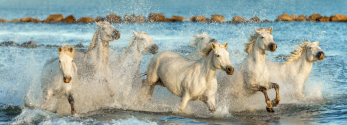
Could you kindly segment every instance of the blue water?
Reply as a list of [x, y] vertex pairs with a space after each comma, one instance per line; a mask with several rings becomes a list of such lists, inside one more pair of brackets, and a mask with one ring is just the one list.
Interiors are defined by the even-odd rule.
[[[49, 59], [58, 55], [56, 48], [40, 47], [32, 49], [13, 47], [0, 47], [0, 124], [15, 123], [51, 124], [162, 124], [166, 123], [181, 124], [205, 124], [256, 123], [315, 124], [319, 123], [338, 124], [346, 123], [347, 111], [346, 102], [347, 78], [346, 56], [347, 48], [347, 23], [330, 22], [326, 23], [304, 22], [280, 22], [253, 24], [199, 23], [181, 22], [179, 23], [154, 23], [132, 24], [113, 24], [121, 33], [120, 39], [110, 43], [111, 49], [119, 53], [125, 48], [133, 35], [131, 30], [140, 31], [146, 31], [158, 45], [160, 51], [177, 51], [184, 55], [190, 51], [189, 42], [194, 39], [193, 34], [205, 32], [222, 43], [229, 42], [228, 51], [231, 52], [230, 59], [233, 65], [237, 66], [245, 57], [243, 43], [247, 42], [247, 37], [256, 28], [273, 26], [274, 41], [279, 45], [277, 51], [266, 55], [268, 59], [280, 62], [285, 61], [275, 57], [284, 54], [289, 54], [300, 40], [320, 41], [320, 45], [326, 56], [324, 60], [314, 63], [310, 76], [306, 83], [305, 94], [313, 98], [320, 98], [320, 101], [287, 100], [283, 99], [279, 106], [275, 109], [276, 113], [270, 114], [262, 110], [251, 112], [246, 111], [242, 112], [226, 113], [217, 110], [215, 115], [196, 113], [194, 105], [204, 105], [197, 102], [189, 102], [187, 109], [193, 110], [193, 113], [184, 114], [170, 113], [179, 106], [180, 99], [171, 94], [165, 88], [157, 87], [154, 93], [154, 99], [162, 103], [156, 106], [164, 108], [163, 112], [143, 110], [133, 111], [118, 109], [108, 109], [92, 112], [78, 118], [63, 116], [38, 109], [22, 109], [24, 103], [23, 99], [27, 92], [34, 91], [40, 84], [40, 76], [44, 63]], [[99, 1], [88, 1], [66, 0], [55, 1], [35, 0], [22, 1], [16, 0], [0, 0], [0, 18], [11, 19], [31, 16], [37, 18], [44, 19], [49, 15], [55, 13], [61, 13], [65, 16], [72, 14], [77, 18], [84, 16], [96, 17], [114, 13], [122, 16], [126, 14], [142, 14], [146, 16], [151, 12], [160, 12], [169, 18], [173, 15], [180, 15], [188, 18], [194, 15], [205, 15], [209, 17], [214, 14], [220, 14], [225, 16], [227, 21], [238, 15], [251, 19], [255, 14], [261, 19], [275, 20], [277, 16], [285, 12], [298, 15], [303, 14], [307, 16], [317, 12], [328, 17], [337, 13], [347, 14], [346, 6], [347, 1], [341, 0], [330, 1], [316, 0], [300, 0], [278, 1], [273, 0], [255, 1], [248, 0], [244, 1], [190, 1], [182, 0], [164, 1], [156, 0], [146, 1], [142, 0], [120, 1], [103, 0]], [[0, 23], [0, 42], [7, 41], [13, 41], [20, 43], [32, 40], [39, 44], [60, 45], [64, 43], [73, 45], [81, 43], [87, 48], [96, 29], [96, 24], [73, 24], [15, 23]], [[141, 72], [145, 71], [151, 55], [145, 55], [141, 68]], [[207, 108], [196, 107], [196, 109], [207, 110]]]

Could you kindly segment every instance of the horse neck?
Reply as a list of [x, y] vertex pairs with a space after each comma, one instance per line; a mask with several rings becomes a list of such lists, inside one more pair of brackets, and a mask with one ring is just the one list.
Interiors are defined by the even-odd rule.
[[[107, 59], [108, 59], [109, 49], [109, 42], [107, 41], [102, 41], [100, 34], [100, 33], [99, 29], [97, 32], [96, 30], [96, 34], [95, 37], [97, 37], [92, 39], [95, 40], [95, 45], [94, 50], [95, 48], [99, 56], [96, 57], [100, 59], [98, 60]], [[106, 62], [108, 61], [106, 60], [105, 60]]]
[[262, 49], [255, 45], [254, 46], [252, 50], [248, 55], [248, 58], [252, 58], [250, 59], [252, 60], [256, 63], [258, 64], [262, 64], [265, 65], [265, 50]]
[[291, 74], [298, 74], [303, 75], [307, 77], [308, 77], [311, 71], [313, 63], [307, 60], [306, 55], [306, 51], [299, 59], [291, 63], [287, 64], [290, 69], [297, 69], [294, 71], [297, 71]]
[[217, 70], [213, 65], [213, 56], [214, 50], [213, 50], [202, 60], [202, 64], [200, 68], [201, 68], [201, 74], [199, 75], [206, 76], [206, 80], [209, 81], [210, 81], [214, 78], [216, 77], [216, 70]]
[[133, 41], [126, 49], [121, 55], [121, 57], [120, 55], [121, 59], [124, 59], [129, 57], [130, 56], [133, 61], [140, 60], [142, 59], [142, 53], [139, 49], [138, 46], [137, 41]]

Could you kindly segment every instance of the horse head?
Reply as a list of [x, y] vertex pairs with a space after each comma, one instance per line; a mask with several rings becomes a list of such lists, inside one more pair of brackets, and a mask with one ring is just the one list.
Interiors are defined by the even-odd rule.
[[211, 49], [212, 47], [214, 54], [213, 52], [212, 62], [214, 67], [218, 69], [222, 69], [224, 71], [229, 75], [232, 75], [234, 72], [234, 68], [231, 63], [229, 59], [229, 52], [226, 50], [228, 43], [223, 44], [225, 45], [218, 43], [216, 44], [212, 43], [211, 45]]
[[257, 46], [263, 50], [271, 51], [272, 52], [276, 51], [277, 47], [277, 45], [273, 40], [273, 36], [271, 35], [273, 28], [272, 26], [269, 30], [265, 29], [261, 29], [257, 30], [257, 28], [255, 31], [257, 35], [255, 36], [257, 36], [255, 46]]
[[196, 38], [192, 43], [192, 44], [195, 48], [195, 51], [200, 52], [205, 48], [212, 45], [210, 44], [213, 43], [217, 43], [217, 40], [211, 37], [204, 32], [203, 32], [199, 34], [195, 34], [194, 37]]
[[137, 48], [140, 52], [149, 53], [155, 54], [158, 53], [158, 46], [153, 42], [152, 37], [149, 36], [146, 32], [142, 31], [138, 33], [134, 31], [133, 30], [134, 37], [129, 44], [131, 45], [131, 44], [135, 43], [137, 44]]
[[309, 43], [305, 46], [307, 46], [306, 53], [306, 55], [305, 55], [308, 61], [315, 62], [321, 60], [323, 60], [325, 55], [321, 48], [319, 46], [319, 42], [317, 41], [318, 42]]
[[77, 67], [73, 60], [74, 58], [74, 51], [73, 47], [65, 45], [66, 46], [60, 47], [58, 48], [59, 56], [59, 67], [63, 75], [63, 81], [66, 83], [70, 83], [71, 80], [74, 73], [77, 73]]
[[111, 23], [109, 23], [105, 21], [106, 22], [96, 22], [96, 24], [98, 27], [99, 35], [100, 35], [102, 40], [105, 41], [109, 42], [110, 41], [116, 40], [120, 38], [120, 32], [113, 26], [109, 24]]

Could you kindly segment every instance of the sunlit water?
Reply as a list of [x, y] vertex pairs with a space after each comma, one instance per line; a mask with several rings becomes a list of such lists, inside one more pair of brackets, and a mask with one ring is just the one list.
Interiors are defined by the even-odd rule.
[[[270, 114], [266, 112], [263, 96], [258, 96], [261, 103], [248, 104], [246, 105], [263, 106], [264, 108], [229, 113], [224, 107], [217, 107], [216, 113], [210, 113], [203, 102], [189, 102], [185, 112], [181, 113], [177, 112], [180, 102], [180, 98], [173, 95], [164, 88], [157, 86], [152, 100], [138, 106], [116, 100], [112, 107], [89, 112], [76, 117], [63, 116], [38, 109], [21, 109], [24, 104], [24, 96], [28, 93], [40, 93], [40, 76], [45, 62], [53, 57], [58, 56], [57, 48], [40, 47], [32, 49], [13, 47], [0, 47], [0, 87], [0, 123], [7, 123], [62, 124], [66, 123], [75, 124], [96, 124], [100, 123], [111, 124], [150, 124], [173, 123], [183, 124], [196, 123], [283, 123], [345, 123], [347, 109], [346, 104], [346, 92], [347, 73], [346, 62], [347, 23], [282, 22], [255, 24], [239, 24], [197, 23], [184, 22], [180, 23], [154, 23], [132, 24], [113, 24], [121, 33], [121, 38], [110, 43], [111, 49], [120, 54], [128, 44], [133, 35], [131, 31], [146, 31], [159, 46], [159, 51], [176, 51], [185, 55], [193, 49], [188, 43], [194, 39], [193, 34], [205, 32], [222, 43], [229, 42], [228, 49], [233, 66], [239, 65], [247, 55], [243, 51], [243, 43], [247, 42], [248, 35], [256, 28], [274, 26], [273, 32], [274, 40], [278, 45], [277, 51], [273, 53], [268, 52], [265, 58], [279, 62], [284, 62], [279, 56], [289, 54], [300, 40], [320, 41], [320, 46], [325, 53], [325, 59], [314, 64], [309, 78], [306, 83], [305, 92], [307, 96], [303, 99], [287, 99], [283, 96], [279, 106], [273, 109], [277, 112]], [[8, 1], [0, 1], [0, 17], [8, 19], [20, 18], [30, 16], [45, 19], [50, 13], [74, 14], [76, 18], [84, 16], [104, 16], [111, 12], [121, 15], [134, 13], [147, 15], [151, 12], [162, 12], [168, 17], [175, 15], [181, 15], [187, 17], [195, 15], [204, 15], [208, 17], [213, 14], [223, 14], [229, 21], [235, 14], [250, 18], [257, 14], [261, 19], [273, 19], [284, 12], [291, 14], [304, 14], [308, 16], [313, 13], [319, 13], [328, 16], [338, 13], [347, 14], [346, 1], [285, 1], [281, 2], [273, 1], [260, 2], [254, 1], [225, 1], [203, 2], [195, 1], [189, 2], [179, 1], [170, 1], [166, 2], [160, 1], [106, 1], [96, 2], [86, 1], [82, 3], [75, 1], [41, 1], [33, 0], [28, 2]], [[13, 41], [20, 43], [31, 40], [41, 44], [60, 45], [64, 43], [73, 45], [81, 43], [87, 48], [96, 29], [96, 24], [59, 24], [13, 23], [0, 24], [0, 41]], [[141, 73], [145, 72], [148, 64], [153, 55], [144, 55], [141, 67]], [[284, 87], [281, 92], [287, 92]], [[270, 89], [272, 96], [274, 91]]]

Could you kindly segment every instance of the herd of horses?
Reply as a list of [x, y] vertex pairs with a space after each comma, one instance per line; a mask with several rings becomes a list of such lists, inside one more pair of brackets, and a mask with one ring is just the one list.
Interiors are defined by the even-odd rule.
[[[304, 97], [303, 90], [312, 68], [312, 63], [324, 59], [324, 53], [319, 46], [319, 42], [312, 42], [305, 41], [292, 52], [285, 63], [279, 63], [265, 59], [266, 51], [275, 52], [278, 46], [273, 39], [272, 33], [273, 27], [256, 29], [249, 37], [249, 42], [245, 44], [245, 51], [247, 56], [241, 64], [236, 69], [232, 66], [227, 49], [228, 43], [222, 44], [215, 39], [205, 33], [195, 34], [195, 40], [191, 43], [196, 49], [186, 56], [183, 56], [176, 52], [168, 51], [161, 52], [153, 57], [150, 62], [147, 69], [146, 78], [142, 80], [142, 85], [132, 85], [139, 87], [127, 88], [117, 88], [129, 93], [133, 91], [139, 91], [141, 98], [147, 100], [151, 99], [155, 86], [158, 85], [165, 87], [173, 94], [182, 98], [180, 106], [180, 111], [184, 110], [188, 102], [192, 100], [199, 100], [205, 103], [213, 113], [216, 109], [216, 103], [224, 103], [230, 101], [234, 101], [230, 98], [245, 98], [258, 92], [262, 92], [265, 96], [266, 108], [267, 112], [274, 112], [273, 107], [278, 105], [280, 101], [280, 85], [285, 84], [291, 84], [295, 87], [293, 94], [299, 98]], [[138, 32], [133, 31], [134, 37], [130, 40], [129, 45], [117, 58], [116, 73], [112, 73], [109, 60], [110, 55], [109, 42], [116, 40], [120, 38], [120, 32], [113, 26], [106, 22], [97, 22], [98, 29], [95, 33], [88, 49], [86, 52], [75, 50], [73, 46], [63, 45], [58, 48], [59, 56], [47, 61], [43, 69], [41, 76], [41, 85], [44, 97], [43, 102], [39, 108], [53, 112], [58, 112], [59, 102], [54, 102], [56, 106], [52, 106], [51, 98], [55, 96], [61, 95], [65, 96], [71, 107], [71, 114], [73, 115], [79, 112], [75, 107], [74, 88], [81, 84], [80, 78], [97, 79], [107, 88], [108, 96], [112, 97], [120, 93], [115, 93], [112, 88], [115, 81], [109, 78], [113, 77], [122, 84], [129, 84], [136, 83], [137, 79], [141, 78], [140, 68], [143, 53], [157, 54], [159, 48], [153, 41], [151, 37], [145, 32]], [[267, 93], [268, 89], [275, 89], [276, 93], [276, 98], [271, 101]], [[130, 77], [124, 77], [124, 72], [131, 73]], [[114, 76], [107, 76], [111, 74], [118, 74]], [[218, 71], [220, 68], [223, 72]]]

